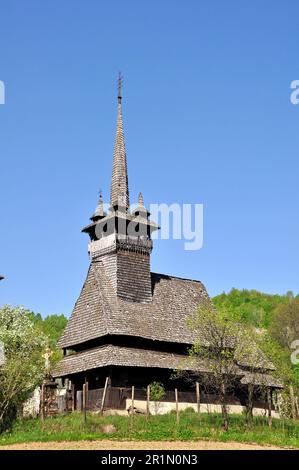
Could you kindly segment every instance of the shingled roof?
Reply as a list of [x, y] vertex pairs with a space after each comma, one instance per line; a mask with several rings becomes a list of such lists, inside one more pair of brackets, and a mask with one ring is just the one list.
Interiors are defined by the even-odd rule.
[[[52, 372], [53, 377], [60, 377], [88, 370], [112, 365], [117, 366], [144, 367], [158, 368], [177, 369], [186, 360], [186, 356], [172, 353], [138, 348], [121, 347], [110, 344], [94, 348], [78, 353], [64, 357]], [[203, 372], [207, 371], [203, 363], [201, 363], [200, 368]], [[185, 370], [192, 369], [187, 364], [184, 368]]]
[[110, 201], [111, 207], [118, 204], [121, 202], [127, 210], [130, 206], [129, 197], [128, 179], [127, 168], [127, 164], [125, 144], [123, 125], [121, 98], [119, 93], [118, 100], [118, 104], [117, 125], [115, 142], [113, 162], [112, 178], [111, 187]]
[[[197, 357], [192, 357], [182, 354], [141, 348], [117, 346], [110, 344], [96, 347], [66, 356], [57, 364], [51, 375], [54, 377], [59, 377], [107, 366], [118, 366], [143, 367], [171, 369], [175, 370], [180, 369], [205, 373], [213, 372], [212, 370], [204, 359]], [[236, 371], [239, 376], [243, 377], [245, 373], [240, 367], [236, 366]]]
[[[62, 377], [86, 371], [108, 366], [120, 366], [171, 369], [175, 370], [180, 369], [205, 373], [211, 373], [211, 368], [206, 364], [204, 360], [197, 357], [189, 357], [185, 355], [168, 352], [138, 348], [118, 346], [109, 344], [90, 349], [64, 357], [50, 374], [54, 377]], [[281, 382], [269, 374], [251, 373], [236, 366], [236, 372], [242, 384], [247, 385], [250, 383], [259, 386], [269, 386], [275, 388], [283, 388]]]
[[254, 373], [246, 371], [244, 377], [240, 380], [243, 385], [253, 384], [257, 386], [267, 386], [275, 388], [284, 388], [282, 382], [271, 375], [264, 373]]
[[105, 271], [102, 261], [98, 260], [91, 263], [85, 283], [65, 330], [58, 343], [60, 348], [68, 348], [87, 341], [107, 335], [126, 335], [168, 342], [191, 344], [194, 339], [192, 332], [188, 328], [186, 322], [190, 314], [194, 312], [201, 301], [208, 298], [207, 291], [201, 282], [179, 278], [161, 274], [151, 273], [153, 295], [151, 303], [144, 303], [130, 302], [116, 296], [115, 291]]

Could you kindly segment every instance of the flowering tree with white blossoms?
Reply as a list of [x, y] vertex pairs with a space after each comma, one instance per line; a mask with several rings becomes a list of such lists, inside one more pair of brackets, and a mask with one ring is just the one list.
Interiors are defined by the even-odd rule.
[[28, 313], [23, 307], [15, 307], [5, 306], [0, 309], [0, 342], [2, 345], [2, 359], [0, 367], [0, 433], [16, 413], [20, 407], [37, 385], [41, 383], [44, 375], [44, 362], [43, 353], [46, 347], [47, 340], [43, 333], [37, 328], [29, 317]]

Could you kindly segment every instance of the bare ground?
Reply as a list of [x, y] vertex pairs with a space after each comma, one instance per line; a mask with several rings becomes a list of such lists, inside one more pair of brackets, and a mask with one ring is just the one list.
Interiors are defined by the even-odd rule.
[[232, 442], [197, 441], [181, 442], [183, 441], [124, 441], [102, 440], [94, 440], [92, 441], [77, 441], [69, 442], [65, 441], [59, 442], [36, 442], [10, 445], [6, 446], [0, 446], [0, 450], [270, 450], [281, 450], [281, 448], [272, 446], [261, 446], [253, 444], [247, 444]]

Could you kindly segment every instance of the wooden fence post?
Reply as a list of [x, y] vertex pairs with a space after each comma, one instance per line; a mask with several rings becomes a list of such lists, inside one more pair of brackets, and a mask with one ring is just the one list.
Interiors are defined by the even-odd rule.
[[197, 408], [197, 412], [200, 416], [200, 389], [199, 382], [196, 382], [196, 394]]
[[134, 414], [134, 404], [135, 388], [136, 387], [132, 386], [132, 390], [131, 401], [132, 399], [131, 408], [131, 414]]
[[100, 412], [102, 415], [104, 408], [105, 402], [107, 390], [109, 379], [109, 377], [106, 377], [104, 389], [103, 393], [101, 407]]
[[87, 417], [86, 410], [86, 401], [87, 403], [86, 397], [87, 399], [86, 394], [87, 396], [86, 390], [87, 386], [86, 388], [86, 383], [83, 384], [83, 389], [82, 406], [83, 404], [82, 408], [84, 417], [84, 424], [86, 424]]
[[45, 413], [44, 405], [45, 400], [44, 393], [44, 382], [41, 386], [40, 404], [41, 414], [41, 419], [42, 423], [44, 423]]
[[72, 385], [71, 390], [72, 406], [72, 412], [74, 412], [76, 408], [75, 401], [76, 397], [75, 396], [75, 386], [73, 382]]
[[290, 392], [291, 408], [292, 419], [295, 420], [296, 418], [297, 413], [296, 412], [296, 406], [295, 402], [294, 389], [292, 385], [291, 384], [289, 388]]
[[89, 407], [89, 385], [88, 381], [85, 381], [86, 389], [86, 412], [88, 411]]
[[150, 387], [148, 384], [147, 389], [147, 402], [146, 413], [148, 417], [150, 413]]
[[179, 422], [179, 413], [178, 398], [178, 391], [176, 387], [175, 389], [175, 393], [176, 409], [176, 420], [178, 424]]
[[272, 425], [272, 392], [270, 388], [267, 389], [267, 393], [268, 411], [268, 422], [270, 428]]

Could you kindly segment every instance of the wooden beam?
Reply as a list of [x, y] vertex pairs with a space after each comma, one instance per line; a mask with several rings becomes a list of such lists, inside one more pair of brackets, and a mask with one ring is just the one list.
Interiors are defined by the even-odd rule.
[[267, 394], [268, 412], [268, 421], [269, 427], [272, 427], [272, 391], [270, 387], [268, 387], [267, 390]]
[[135, 392], [135, 388], [136, 387], [132, 386], [131, 404], [131, 414], [134, 414], [134, 404]]
[[103, 413], [104, 409], [105, 402], [106, 398], [107, 389], [109, 381], [109, 377], [106, 377], [104, 389], [103, 393], [101, 406], [100, 411], [101, 415]]
[[175, 389], [175, 393], [176, 409], [176, 420], [178, 424], [179, 422], [179, 411], [178, 396], [178, 391], [176, 387]]
[[83, 392], [82, 407], [84, 419], [84, 424], [86, 424], [87, 419], [86, 406], [87, 402], [86, 383], [84, 383], [83, 386]]
[[197, 408], [197, 412], [200, 416], [200, 387], [199, 382], [196, 382], [196, 396]]
[[148, 417], [150, 413], [150, 385], [148, 385], [147, 388], [147, 402], [146, 413]]
[[89, 384], [87, 380], [86, 381], [85, 383], [86, 387], [86, 411], [88, 411], [89, 403]]
[[76, 406], [75, 402], [76, 398], [75, 393], [76, 395], [75, 389], [75, 385], [72, 381], [71, 393], [72, 401], [72, 412], [74, 412], [76, 408]]

